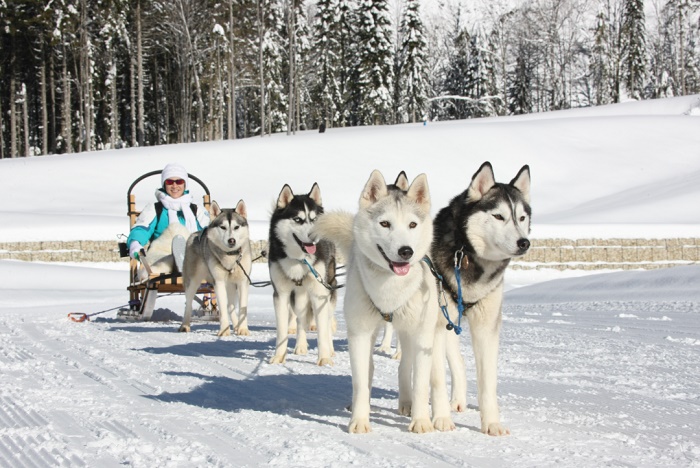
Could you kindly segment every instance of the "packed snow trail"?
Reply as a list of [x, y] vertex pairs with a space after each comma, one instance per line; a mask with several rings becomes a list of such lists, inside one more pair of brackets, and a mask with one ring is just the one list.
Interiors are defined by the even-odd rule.
[[[351, 399], [351, 378], [341, 305], [336, 312], [339, 321], [334, 367], [316, 367], [316, 334], [311, 334], [308, 356], [289, 355], [285, 365], [268, 365], [275, 343], [274, 317], [270, 288], [254, 289], [249, 307], [252, 336], [216, 338], [217, 324], [197, 323], [190, 334], [177, 333], [184, 300], [181, 295], [158, 299], [156, 314], [177, 319], [165, 322], [137, 323], [118, 320], [114, 311], [78, 324], [66, 318], [67, 312], [91, 312], [124, 302], [124, 271], [24, 264], [12, 274], [24, 274], [28, 289], [3, 290], [0, 313], [0, 465], [15, 467], [56, 466], [347, 466], [518, 466], [522, 467], [641, 466], [700, 466], [700, 293], [687, 287], [700, 277], [700, 266], [680, 267], [662, 271], [597, 275], [536, 284], [509, 291], [506, 296], [499, 373], [499, 394], [503, 419], [513, 435], [494, 439], [481, 434], [475, 395], [475, 380], [468, 334], [463, 334], [462, 343], [468, 366], [470, 409], [454, 416], [456, 431], [418, 435], [406, 432], [409, 419], [397, 414], [397, 362], [384, 355], [376, 355], [371, 435], [349, 435], [345, 430], [351, 414], [345, 409]], [[83, 294], [31, 285], [38, 274], [48, 281], [53, 274], [86, 286]], [[20, 262], [0, 261], [0, 277]], [[643, 295], [625, 288], [629, 280], [646, 291]]]

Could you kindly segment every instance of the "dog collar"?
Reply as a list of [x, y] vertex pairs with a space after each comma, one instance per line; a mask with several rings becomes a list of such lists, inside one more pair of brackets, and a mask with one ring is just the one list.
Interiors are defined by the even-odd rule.
[[241, 253], [241, 249], [237, 249], [239, 250], [229, 251], [231, 252], [226, 252], [226, 255], [231, 256], [235, 255], [239, 255]]

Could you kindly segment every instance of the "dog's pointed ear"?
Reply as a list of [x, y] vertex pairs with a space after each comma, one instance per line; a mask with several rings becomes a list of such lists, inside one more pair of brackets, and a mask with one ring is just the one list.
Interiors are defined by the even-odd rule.
[[421, 174], [415, 178], [408, 189], [407, 196], [411, 199], [415, 200], [419, 204], [427, 207], [428, 211], [430, 208], [430, 203], [431, 203], [429, 190], [427, 178], [426, 174]]
[[468, 195], [469, 200], [478, 200], [482, 198], [488, 190], [490, 190], [495, 184], [495, 178], [491, 164], [488, 161], [483, 163], [479, 170], [475, 173], [469, 186], [467, 195]]
[[285, 184], [282, 189], [278, 197], [277, 204], [277, 209], [282, 209], [286, 208], [294, 197], [291, 187], [287, 184]]
[[242, 216], [242, 217], [247, 219], [247, 208], [245, 203], [241, 198], [237, 204], [235, 208], [235, 212]]
[[365, 208], [371, 205], [388, 193], [388, 191], [385, 180], [380, 171], [374, 170], [371, 174], [364, 188], [360, 198], [360, 207]]
[[216, 201], [212, 201], [211, 205], [210, 206], [210, 212], [213, 217], [217, 217], [221, 212], [222, 211], [221, 209]]
[[409, 187], [409, 182], [406, 174], [405, 171], [401, 171], [397, 177], [396, 181], [394, 183], [395, 186], [399, 189], [403, 191], [407, 191]]
[[530, 201], [530, 170], [528, 165], [524, 165], [515, 177], [510, 183], [510, 185], [518, 189], [522, 193], [525, 200], [529, 205]]
[[308, 195], [317, 205], [322, 206], [322, 199], [320, 189], [317, 183], [314, 183], [311, 190]]

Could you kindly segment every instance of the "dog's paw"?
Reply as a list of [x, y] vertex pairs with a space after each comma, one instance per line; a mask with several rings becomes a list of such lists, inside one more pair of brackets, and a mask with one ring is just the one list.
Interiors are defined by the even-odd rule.
[[395, 360], [400, 360], [402, 356], [402, 352], [399, 350], [400, 351], [396, 351], [392, 356], [392, 359]]
[[246, 327], [244, 328], [237, 328], [235, 331], [236, 335], [243, 336], [250, 336], [250, 332], [248, 328]]
[[286, 361], [286, 355], [284, 356], [274, 355], [269, 361], [270, 364], [284, 364]]
[[226, 327], [228, 328], [220, 329], [219, 331], [217, 335], [217, 336], [222, 337], [226, 336], [230, 336], [231, 334], [230, 328]]
[[451, 407], [452, 411], [459, 412], [463, 412], [467, 409], [467, 404], [465, 400], [459, 399], [453, 399], [451, 402]]
[[188, 325], [184, 325], [184, 324], [179, 327], [178, 332], [182, 332], [189, 333], [190, 331], [190, 326]]
[[348, 429], [348, 433], [362, 434], [371, 432], [371, 428], [370, 424], [369, 419], [361, 418], [353, 418], [350, 422]]
[[306, 355], [308, 352], [308, 345], [300, 344], [299, 344], [295, 347], [294, 352], [294, 354], [297, 355]]
[[502, 425], [498, 422], [492, 423], [482, 423], [482, 433], [492, 436], [501, 436], [510, 435], [510, 430]]
[[432, 423], [429, 419], [425, 418], [423, 419], [418, 419], [412, 420], [408, 428], [409, 432], [418, 433], [423, 433], [432, 432], [435, 430]]
[[376, 348], [376, 351], [377, 353], [388, 354], [386, 355], [391, 354], [391, 347], [389, 346], [380, 346]]
[[435, 429], [442, 432], [451, 431], [455, 429], [455, 425], [450, 417], [438, 417], [433, 419], [433, 425]]
[[403, 415], [404, 416], [410, 416], [411, 414], [412, 405], [411, 401], [405, 401], [403, 402], [399, 401], [399, 406], [398, 410], [399, 414]]
[[333, 360], [330, 358], [320, 358], [317, 363], [319, 367], [320, 366], [333, 366], [334, 364]]
[[317, 326], [314, 324], [313, 324], [309, 326], [309, 331], [314, 332], [318, 331], [317, 330]]
[[288, 334], [291, 335], [296, 335], [297, 331], [297, 328], [295, 327], [289, 327], [288, 330]]

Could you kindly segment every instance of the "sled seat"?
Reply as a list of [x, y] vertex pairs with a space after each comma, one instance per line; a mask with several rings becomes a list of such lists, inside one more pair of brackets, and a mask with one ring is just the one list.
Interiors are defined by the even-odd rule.
[[[152, 274], [144, 283], [139, 280], [138, 273], [142, 266], [142, 261], [130, 258], [129, 277], [129, 284], [126, 288], [129, 292], [129, 309], [119, 313], [121, 317], [147, 321], [151, 319], [157, 298], [165, 295], [184, 294], [184, 286], [181, 272], [174, 271], [168, 274]], [[199, 288], [195, 299], [201, 307], [201, 315], [203, 319], [218, 320], [218, 314], [213, 286], [207, 283], [202, 283]], [[132, 183], [127, 192], [127, 202], [129, 221], [129, 230], [133, 228], [140, 213], [136, 208], [136, 196], [133, 192], [136, 186], [147, 178], [160, 175], [163, 170], [155, 170], [142, 175]], [[197, 177], [188, 173], [189, 180], [197, 183], [203, 191], [203, 205], [206, 210], [210, 211], [211, 199], [208, 187]], [[120, 246], [121, 257], [128, 257], [128, 246], [123, 242]], [[187, 188], [192, 192], [192, 186]]]

